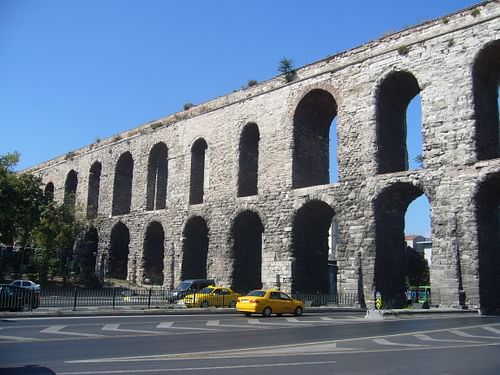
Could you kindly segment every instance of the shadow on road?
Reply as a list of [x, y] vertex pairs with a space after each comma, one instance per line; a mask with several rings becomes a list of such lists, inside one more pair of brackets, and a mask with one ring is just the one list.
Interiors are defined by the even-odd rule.
[[27, 365], [23, 367], [0, 368], [0, 373], [3, 375], [55, 375], [56, 373], [50, 369], [46, 367], [42, 367], [37, 365]]

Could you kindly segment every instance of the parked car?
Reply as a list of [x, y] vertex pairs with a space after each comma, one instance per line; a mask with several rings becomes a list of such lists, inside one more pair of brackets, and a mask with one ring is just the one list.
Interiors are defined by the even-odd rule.
[[17, 311], [22, 311], [24, 307], [28, 308], [35, 309], [39, 307], [40, 301], [40, 292], [29, 288], [23, 287], [7, 284], [0, 284], [0, 310]]
[[236, 307], [237, 300], [240, 295], [234, 292], [231, 288], [216, 286], [209, 286], [195, 293], [186, 295], [183, 300], [185, 305], [188, 307], [201, 307], [205, 308], [210, 306], [221, 307], [227, 306], [230, 307]]
[[40, 285], [30, 280], [16, 280], [12, 282], [11, 281], [10, 285], [18, 286], [19, 287], [28, 288], [32, 290], [40, 292], [41, 289]]
[[215, 284], [214, 280], [210, 279], [189, 279], [181, 282], [178, 287], [172, 290], [168, 296], [168, 299], [172, 302], [182, 299], [188, 294], [199, 291], [204, 288], [211, 285]]
[[293, 314], [297, 316], [302, 316], [304, 309], [304, 302], [290, 297], [289, 295], [281, 291], [274, 289], [268, 290], [255, 290], [242, 297], [238, 298], [238, 301], [236, 305], [236, 311], [249, 316], [254, 313], [261, 314], [265, 317], [269, 317], [273, 314], [280, 316], [283, 314]]

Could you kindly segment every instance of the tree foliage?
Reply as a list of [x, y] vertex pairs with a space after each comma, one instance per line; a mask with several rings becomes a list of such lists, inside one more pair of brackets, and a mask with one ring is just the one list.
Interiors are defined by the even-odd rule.
[[283, 74], [285, 79], [288, 83], [294, 80], [296, 75], [295, 69], [293, 65], [293, 60], [288, 58], [285, 58], [281, 59], [278, 67], [278, 71], [282, 74]]
[[408, 247], [407, 252], [406, 278], [408, 286], [421, 286], [430, 284], [430, 278], [429, 267], [427, 261], [422, 253], [419, 253], [410, 247]]
[[22, 275], [25, 270], [38, 273], [41, 279], [57, 275], [63, 276], [64, 282], [68, 279], [75, 241], [84, 229], [86, 223], [82, 214], [72, 205], [54, 203], [50, 195], [45, 193], [42, 188], [42, 182], [40, 178], [28, 173], [17, 173], [13, 170], [19, 159], [19, 153], [15, 152], [0, 156], [0, 243], [3, 249], [0, 255], [0, 280], [13, 273]]

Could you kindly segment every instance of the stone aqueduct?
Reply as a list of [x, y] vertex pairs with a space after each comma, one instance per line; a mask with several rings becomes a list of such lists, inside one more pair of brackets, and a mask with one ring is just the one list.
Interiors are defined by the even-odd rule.
[[[286, 82], [282, 76], [232, 93], [83, 148], [29, 169], [42, 177], [46, 188], [59, 201], [74, 199], [96, 223], [86, 235], [96, 254], [96, 272], [142, 284], [146, 278], [169, 288], [184, 278], [208, 277], [239, 290], [275, 285], [277, 274], [285, 289], [304, 292], [329, 292], [328, 231], [333, 217], [338, 226], [338, 291], [357, 293], [361, 303], [371, 307], [375, 290], [380, 290], [386, 301], [399, 301], [404, 290], [404, 215], [409, 204], [423, 193], [430, 203], [433, 245], [431, 275], [433, 302], [442, 306], [465, 305], [490, 310], [500, 307], [500, 161], [498, 95], [500, 76], [500, 6], [496, 0], [416, 26], [298, 69], [294, 81]], [[409, 171], [406, 141], [406, 107], [418, 93], [422, 103], [423, 167]], [[329, 184], [329, 127], [336, 126], [339, 182]]]

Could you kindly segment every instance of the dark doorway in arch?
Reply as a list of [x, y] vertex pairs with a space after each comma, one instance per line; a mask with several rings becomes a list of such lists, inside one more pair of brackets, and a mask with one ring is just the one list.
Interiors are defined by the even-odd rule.
[[193, 145], [191, 151], [191, 172], [190, 189], [189, 204], [198, 204], [203, 203], [204, 195], [204, 186], [205, 172], [206, 156], [207, 144], [204, 139], [198, 139]]
[[477, 156], [478, 160], [484, 160], [500, 157], [499, 114], [499, 102], [500, 68], [500, 39], [487, 44], [477, 57], [473, 67], [473, 86], [476, 127], [476, 139]]
[[158, 285], [163, 285], [164, 256], [165, 251], [164, 244], [165, 239], [163, 227], [159, 222], [152, 222], [147, 229], [144, 242], [144, 281], [149, 284]]
[[87, 287], [94, 287], [98, 286], [98, 279], [96, 275], [96, 260], [97, 256], [99, 239], [98, 238], [98, 234], [96, 228], [90, 227], [77, 242], [76, 247], [76, 263], [78, 266], [78, 275], [79, 281]]
[[73, 170], [71, 170], [66, 177], [64, 195], [64, 204], [69, 207], [74, 207], [75, 205], [76, 199], [76, 195], [78, 180], [77, 174], [78, 173]]
[[147, 188], [146, 209], [149, 210], [155, 210], [164, 209], [166, 206], [167, 186], [168, 176], [168, 151], [167, 147], [164, 143], [160, 142], [153, 147], [150, 153], [148, 161], [148, 171]]
[[390, 74], [386, 77], [380, 86], [377, 95], [377, 106], [376, 110], [377, 122], [377, 170], [379, 174], [405, 171], [409, 169], [409, 158], [407, 144], [407, 110], [408, 106], [412, 100], [420, 91], [418, 83], [414, 76], [410, 73], [402, 71], [398, 71]]
[[307, 203], [298, 210], [295, 216], [293, 225], [291, 249], [294, 260], [292, 268], [293, 278], [292, 291], [303, 293], [330, 293], [329, 250], [329, 230], [332, 224], [332, 220], [334, 213], [333, 209], [328, 205], [321, 201], [315, 200]]
[[208, 246], [209, 242], [208, 237], [208, 228], [206, 222], [202, 217], [197, 216], [189, 219], [185, 227], [183, 235], [183, 256], [181, 272], [181, 280], [200, 278], [205, 280], [207, 276], [207, 266]]
[[50, 182], [45, 186], [44, 193], [45, 197], [50, 201], [53, 201], [54, 197], [54, 184], [51, 182]]
[[240, 153], [239, 158], [238, 183], [238, 196], [247, 196], [256, 195], [258, 192], [258, 168], [259, 146], [259, 133], [258, 126], [254, 123], [249, 123], [244, 128], [241, 135], [239, 149]]
[[108, 276], [112, 278], [121, 279], [125, 280], [127, 278], [128, 270], [128, 263], [129, 247], [130, 237], [128, 228], [123, 223], [119, 222], [113, 228], [111, 232], [110, 248], [108, 262]]
[[476, 209], [478, 232], [479, 258], [479, 277], [480, 299], [481, 309], [488, 313], [500, 311], [500, 173], [491, 176], [485, 181], [481, 185], [476, 196]]
[[133, 168], [133, 164], [134, 164], [132, 156], [129, 152], [125, 152], [120, 157], [116, 165], [113, 189], [113, 194], [112, 215], [121, 215], [130, 213], [131, 206], [132, 190]]
[[329, 161], [330, 157], [329, 144], [330, 127], [332, 122], [337, 114], [337, 104], [334, 98], [329, 92], [319, 89], [314, 89], [303, 98], [298, 105], [293, 118], [294, 126], [293, 138], [294, 143], [293, 152], [293, 175], [292, 182], [293, 188], [297, 188], [325, 184], [329, 184]]
[[262, 255], [262, 236], [264, 229], [260, 219], [258, 215], [251, 211], [245, 211], [238, 215], [234, 222], [231, 232], [233, 247], [232, 251], [233, 261], [232, 286], [235, 291], [241, 292], [245, 292], [262, 287], [261, 277]]
[[406, 244], [404, 231], [405, 229], [405, 214], [410, 203], [423, 194], [422, 190], [412, 185], [404, 183], [398, 183], [384, 189], [375, 200], [375, 239], [376, 253], [374, 273], [374, 282], [376, 291], [381, 292], [383, 301], [386, 306], [396, 308], [404, 306], [406, 303], [405, 291], [406, 291], [405, 279], [406, 269]]
[[94, 162], [91, 167], [89, 173], [88, 191], [87, 204], [87, 217], [90, 219], [97, 217], [100, 186], [101, 171], [102, 167], [100, 162]]

